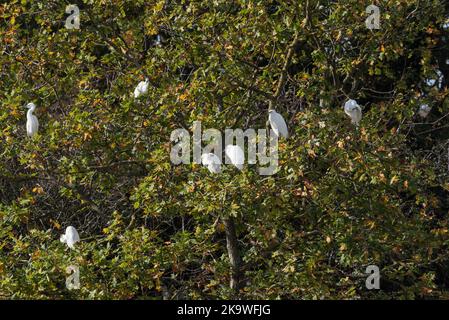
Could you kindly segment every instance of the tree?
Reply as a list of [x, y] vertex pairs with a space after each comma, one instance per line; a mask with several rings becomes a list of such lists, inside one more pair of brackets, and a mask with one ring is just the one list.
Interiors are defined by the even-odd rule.
[[[449, 5], [443, 0], [373, 1], [380, 9], [380, 30], [366, 28], [368, 2], [307, 0], [301, 1], [216, 0], [212, 1], [54, 1], [36, 2], [12, 0], [0, 6], [0, 88], [0, 296], [9, 298], [174, 299], [228, 298], [293, 299], [447, 298], [449, 185], [448, 150], [448, 105], [446, 80], [449, 76], [448, 18]], [[271, 176], [261, 176], [256, 165], [245, 165], [242, 171], [228, 165], [216, 176], [197, 163], [175, 165], [170, 162], [171, 131], [182, 128], [191, 132], [194, 121], [201, 121], [203, 128], [265, 129], [270, 107], [285, 117], [291, 138], [279, 141], [279, 172]], [[40, 125], [37, 137], [26, 138], [24, 107], [27, 102], [35, 102]], [[363, 107], [363, 117], [357, 129], [345, 114], [342, 105], [353, 98]], [[381, 290], [365, 289], [365, 268], [377, 264], [381, 273]], [[67, 226], [75, 226], [82, 239], [72, 251], [58, 241]], [[66, 5], [76, 4], [80, 11], [80, 29], [65, 29]], [[78, 291], [65, 288], [66, 268], [71, 265], [79, 266], [81, 287]], [[149, 92], [135, 100], [133, 93], [136, 85], [148, 77]], [[424, 102], [432, 108], [428, 116], [422, 119], [417, 112]]]

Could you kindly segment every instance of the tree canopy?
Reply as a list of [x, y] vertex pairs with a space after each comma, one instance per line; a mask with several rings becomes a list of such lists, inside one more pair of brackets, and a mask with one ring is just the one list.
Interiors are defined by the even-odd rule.
[[[266, 0], [183, 0], [45, 1], [11, 0], [0, 5], [0, 297], [50, 299], [310, 299], [449, 298], [449, 103], [447, 86], [449, 77], [449, 3], [442, 0], [333, 1], [329, 0], [274, 1]], [[194, 121], [201, 121], [203, 128], [267, 129], [268, 109], [275, 109], [286, 120], [290, 138], [279, 138], [279, 170], [275, 175], [260, 176], [257, 166], [245, 164], [241, 170], [225, 165], [217, 175], [198, 163], [174, 165], [170, 160], [171, 132], [182, 127], [192, 133]], [[26, 137], [26, 103], [35, 102], [40, 131], [32, 138]], [[366, 266], [378, 265], [381, 278], [380, 291], [365, 288]], [[342, 108], [348, 99], [357, 101], [364, 115], [356, 127]], [[80, 13], [80, 29], [66, 29], [67, 5], [77, 5]], [[59, 239], [68, 225], [76, 228], [81, 239], [72, 250]], [[367, 6], [374, 4], [380, 8], [380, 29], [366, 28]], [[79, 266], [80, 289], [66, 288], [67, 266]], [[148, 92], [135, 99], [134, 88], [148, 77]], [[424, 104], [429, 114], [419, 115]]]

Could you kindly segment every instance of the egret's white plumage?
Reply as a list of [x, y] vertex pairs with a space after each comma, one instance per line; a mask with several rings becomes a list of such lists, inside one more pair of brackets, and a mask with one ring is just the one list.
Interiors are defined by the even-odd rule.
[[244, 160], [245, 160], [244, 153], [241, 147], [237, 145], [227, 145], [225, 149], [225, 152], [232, 164], [240, 170], [244, 169], [243, 168]]
[[269, 110], [269, 122], [271, 127], [274, 132], [278, 137], [282, 136], [286, 138], [288, 138], [288, 129], [285, 121], [281, 114], [278, 113], [274, 110]]
[[426, 118], [429, 114], [431, 110], [431, 107], [427, 104], [422, 104], [419, 109], [418, 113], [422, 118]]
[[137, 86], [134, 91], [134, 97], [137, 98], [141, 95], [143, 95], [147, 93], [148, 91], [149, 81], [147, 77], [145, 80], [146, 81], [141, 81]]
[[77, 231], [73, 226], [70, 226], [66, 228], [65, 234], [61, 235], [60, 240], [62, 243], [66, 243], [69, 248], [74, 249], [74, 244], [79, 241], [81, 240]]
[[156, 40], [155, 45], [157, 46], [161, 46], [162, 42], [161, 40], [161, 36], [158, 34], [156, 38]]
[[212, 153], [206, 153], [201, 156], [202, 163], [205, 167], [206, 165], [208, 169], [211, 173], [220, 173], [221, 171], [221, 161], [219, 158], [219, 157]]
[[355, 100], [351, 99], [345, 103], [344, 108], [345, 113], [351, 118], [351, 122], [357, 126], [358, 126], [362, 118], [362, 110]]
[[38, 133], [39, 123], [37, 117], [32, 113], [36, 110], [36, 105], [33, 103], [28, 103], [26, 107], [27, 108], [29, 109], [27, 113], [27, 121], [26, 126], [27, 134], [29, 137], [33, 137], [34, 135]]

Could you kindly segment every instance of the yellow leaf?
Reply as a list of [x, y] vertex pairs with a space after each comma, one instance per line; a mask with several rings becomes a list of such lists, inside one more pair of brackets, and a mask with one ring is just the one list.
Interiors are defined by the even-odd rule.
[[313, 158], [317, 157], [316, 156], [316, 152], [315, 154], [314, 150], [310, 149], [308, 149], [308, 152], [307, 150], [309, 156]]
[[61, 229], [61, 226], [58, 222], [51, 219], [50, 220], [50, 221], [56, 229], [59, 229], [57, 230]]
[[188, 95], [187, 93], [184, 93], [180, 95], [179, 98], [180, 101], [185, 101], [187, 99]]
[[366, 223], [369, 229], [373, 229], [375, 226], [375, 222], [373, 221], [369, 221]]
[[35, 187], [31, 190], [35, 193], [39, 194], [43, 194], [44, 192], [43, 188], [41, 186], [37, 186]]
[[396, 175], [392, 177], [390, 181], [390, 185], [393, 185], [394, 184], [399, 180], [397, 176]]
[[154, 7], [154, 12], [162, 11], [163, 7], [164, 7], [165, 1], [161, 1], [157, 3]]

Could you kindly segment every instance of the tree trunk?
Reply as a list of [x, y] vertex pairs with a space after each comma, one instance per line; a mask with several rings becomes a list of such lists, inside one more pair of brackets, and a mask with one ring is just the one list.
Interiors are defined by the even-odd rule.
[[231, 216], [223, 220], [225, 229], [228, 254], [231, 266], [231, 270], [230, 285], [231, 289], [238, 291], [241, 285], [241, 258], [239, 253], [238, 244], [236, 233], [234, 220]]

